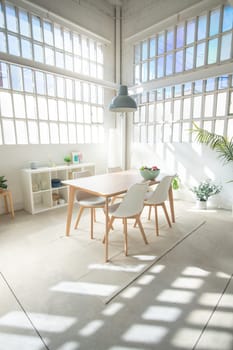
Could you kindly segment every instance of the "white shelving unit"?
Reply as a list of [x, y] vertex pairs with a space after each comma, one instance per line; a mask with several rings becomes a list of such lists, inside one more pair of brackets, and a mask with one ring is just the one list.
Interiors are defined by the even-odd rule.
[[81, 163], [76, 165], [64, 165], [53, 167], [43, 167], [36, 169], [21, 169], [23, 191], [24, 199], [24, 208], [28, 213], [34, 214], [67, 205], [68, 201], [68, 187], [61, 184], [57, 187], [52, 187], [52, 179], [58, 179], [61, 181], [71, 179], [73, 178], [73, 172], [88, 170], [93, 176], [95, 173], [95, 163]]

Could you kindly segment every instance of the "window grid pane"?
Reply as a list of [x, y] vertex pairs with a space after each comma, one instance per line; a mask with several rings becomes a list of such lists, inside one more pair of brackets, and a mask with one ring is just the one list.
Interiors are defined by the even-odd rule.
[[[22, 54], [24, 58], [37, 62], [44, 63], [74, 72], [78, 72], [86, 75], [103, 79], [103, 69], [104, 65], [103, 52], [103, 44], [87, 37], [80, 33], [80, 34], [63, 27], [56, 23], [51, 22], [46, 19], [30, 13], [25, 9], [19, 8], [8, 3], [4, 6], [0, 2], [0, 28], [5, 29], [5, 32], [0, 32], [0, 52], [9, 53], [10, 55], [21, 56], [20, 47], [22, 45]], [[148, 53], [147, 43], [144, 52], [147, 58]], [[7, 39], [8, 45], [5, 44]], [[81, 66], [79, 62], [83, 62]], [[5, 24], [5, 17], [6, 19], [6, 27]]]
[[[103, 126], [104, 122], [104, 97], [103, 88], [94, 84], [77, 81], [48, 73], [4, 63], [0, 61], [0, 104], [0, 122], [2, 129], [1, 144], [64, 144], [68, 143], [72, 144], [80, 142], [95, 143], [104, 143], [104, 138]], [[80, 135], [80, 130], [86, 134]], [[12, 84], [12, 89], [10, 89], [10, 81]], [[78, 96], [79, 102], [75, 102]]]
[[[233, 75], [224, 75], [222, 76], [210, 78], [173, 86], [169, 86], [164, 88], [159, 88], [148, 94], [140, 94], [134, 97], [138, 100], [138, 109], [134, 114], [132, 128], [133, 126], [133, 142], [151, 143], [162, 142], [194, 142], [195, 138], [189, 133], [189, 129], [192, 128], [193, 121], [198, 125], [226, 136], [232, 133], [229, 129], [233, 124], [233, 87], [228, 84], [233, 80]], [[147, 99], [151, 94], [154, 99]]]
[[[224, 5], [196, 17], [189, 19], [184, 23], [180, 23], [174, 28], [167, 28], [167, 30], [157, 33], [151, 38], [146, 39], [135, 45], [134, 50], [134, 83], [138, 84], [159, 79], [186, 71], [197, 69], [201, 69], [204, 65], [216, 65], [222, 62], [233, 59], [232, 41], [233, 29], [233, 8], [227, 5]], [[148, 65], [148, 59], [150, 60]]]

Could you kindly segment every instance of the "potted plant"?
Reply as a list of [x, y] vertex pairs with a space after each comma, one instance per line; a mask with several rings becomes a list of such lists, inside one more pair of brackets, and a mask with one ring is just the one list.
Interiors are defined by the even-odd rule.
[[197, 186], [195, 186], [190, 189], [196, 196], [197, 202], [197, 207], [204, 209], [207, 207], [207, 202], [209, 198], [210, 197], [217, 194], [222, 190], [222, 186], [214, 184], [214, 183], [209, 180], [206, 180], [202, 182]]
[[[200, 143], [206, 144], [208, 146], [213, 150], [217, 151], [219, 157], [223, 162], [225, 164], [233, 161], [233, 138], [230, 139], [230, 140], [223, 136], [213, 133], [210, 132], [204, 129], [200, 128], [194, 123], [193, 122], [194, 127], [195, 128], [191, 129], [191, 132], [196, 134], [196, 141]], [[233, 183], [233, 180], [228, 181]]]
[[5, 176], [0, 176], [0, 191], [5, 190], [3, 189], [7, 189], [8, 185], [7, 184], [7, 178], [6, 180]]
[[180, 191], [179, 191], [181, 186], [180, 185], [180, 181], [181, 183], [179, 176], [176, 174], [175, 174], [172, 180], [171, 185], [173, 192], [173, 198], [176, 199], [180, 199]]
[[180, 187], [180, 180], [178, 175], [175, 175], [173, 178], [171, 185], [172, 183], [172, 189], [174, 190], [178, 190]]
[[70, 165], [71, 161], [71, 156], [70, 155], [66, 155], [64, 158], [64, 162], [65, 161], [67, 165]]

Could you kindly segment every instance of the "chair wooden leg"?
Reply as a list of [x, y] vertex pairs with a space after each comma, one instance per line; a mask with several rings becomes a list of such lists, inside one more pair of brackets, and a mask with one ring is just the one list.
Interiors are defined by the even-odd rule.
[[14, 212], [13, 201], [11, 192], [8, 192], [9, 203], [10, 205], [11, 213], [13, 219], [14, 217]]
[[93, 219], [95, 223], [96, 221], [96, 209], [94, 207], [93, 212]]
[[125, 242], [124, 246], [125, 256], [129, 255], [128, 254], [128, 244], [127, 229], [127, 218], [123, 218], [124, 234], [124, 242]]
[[135, 223], [136, 221], [138, 225], [144, 241], [146, 245], [147, 243], [148, 245], [148, 242], [143, 228], [140, 218], [140, 216], [137, 216], [136, 219]]
[[111, 200], [111, 204], [110, 202], [111, 205], [114, 204], [114, 203], [116, 199], [116, 197], [112, 197]]
[[91, 239], [93, 239], [93, 226], [95, 215], [95, 209], [93, 208], [91, 208]]
[[169, 225], [169, 227], [173, 226], [171, 224], [170, 218], [169, 218], [165, 203], [162, 203], [163, 211], [164, 209], [165, 216]]
[[77, 218], [74, 228], [77, 229], [81, 216], [84, 210], [84, 207], [80, 207]]
[[4, 201], [5, 213], [8, 214], [9, 212], [7, 198], [6, 194], [4, 197]]
[[[116, 218], [112, 216], [111, 219], [109, 217], [108, 223], [109, 221], [108, 226], [108, 231], [109, 233], [110, 229], [113, 229], [113, 222], [115, 219]], [[103, 245], [105, 242], [105, 234], [102, 241]]]
[[[112, 224], [109, 230], [112, 229], [113, 231], [114, 228]], [[108, 223], [110, 223], [110, 216], [108, 216]], [[105, 215], [105, 208], [103, 208], [103, 211]]]
[[155, 213], [155, 224], [156, 234], [158, 237], [159, 233], [158, 218], [158, 212], [156, 204], [154, 207]]
[[151, 220], [151, 206], [149, 206], [148, 220]]

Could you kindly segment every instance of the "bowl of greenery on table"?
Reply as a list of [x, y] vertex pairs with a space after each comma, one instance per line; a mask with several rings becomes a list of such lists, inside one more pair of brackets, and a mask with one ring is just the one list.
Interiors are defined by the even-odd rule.
[[149, 180], [153, 180], [159, 175], [160, 171], [160, 169], [156, 166], [149, 167], [145, 166], [143, 166], [140, 168], [140, 172], [141, 176], [145, 179], [144, 180], [148, 181]]

